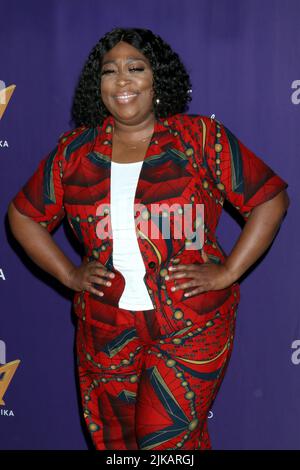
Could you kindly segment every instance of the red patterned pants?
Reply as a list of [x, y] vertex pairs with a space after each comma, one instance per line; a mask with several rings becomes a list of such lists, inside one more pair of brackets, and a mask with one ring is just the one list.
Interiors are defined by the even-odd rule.
[[98, 328], [78, 318], [76, 337], [77, 361], [81, 396], [84, 418], [96, 449], [101, 450], [130, 450], [134, 449], [151, 450], [205, 450], [211, 449], [207, 420], [208, 414], [222, 381], [232, 350], [236, 319], [237, 305], [228, 300], [216, 310], [200, 316], [196, 323], [166, 335], [161, 334], [157, 317], [160, 313], [153, 310], [135, 311], [125, 310], [129, 322], [118, 326], [104, 325]]

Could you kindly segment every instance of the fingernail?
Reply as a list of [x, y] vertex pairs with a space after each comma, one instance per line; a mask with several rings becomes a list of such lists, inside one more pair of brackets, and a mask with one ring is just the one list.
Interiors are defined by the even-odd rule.
[[111, 273], [110, 272], [109, 277], [114, 278], [115, 276], [115, 274], [114, 273]]
[[111, 286], [111, 282], [109, 281], [107, 281], [106, 284], [107, 286]]
[[102, 292], [100, 292], [99, 295], [102, 296], [105, 294]]
[[173, 286], [172, 288], [171, 286], [171, 291], [173, 291], [177, 288]]
[[175, 270], [176, 268], [172, 266], [168, 267], [169, 270]]
[[165, 277], [165, 280], [169, 280], [169, 276], [167, 274]]

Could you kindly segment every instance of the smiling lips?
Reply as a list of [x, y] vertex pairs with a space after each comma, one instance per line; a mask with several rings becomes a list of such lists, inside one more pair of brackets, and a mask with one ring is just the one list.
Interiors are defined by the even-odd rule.
[[130, 102], [139, 94], [135, 93], [132, 93], [127, 92], [123, 93], [120, 93], [114, 96], [114, 99], [119, 103], [126, 104]]

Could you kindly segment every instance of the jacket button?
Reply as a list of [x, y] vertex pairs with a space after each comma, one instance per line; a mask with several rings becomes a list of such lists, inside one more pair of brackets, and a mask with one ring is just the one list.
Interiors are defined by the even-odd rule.
[[148, 264], [148, 265], [150, 268], [154, 268], [156, 265], [157, 264], [153, 261], [150, 261]]

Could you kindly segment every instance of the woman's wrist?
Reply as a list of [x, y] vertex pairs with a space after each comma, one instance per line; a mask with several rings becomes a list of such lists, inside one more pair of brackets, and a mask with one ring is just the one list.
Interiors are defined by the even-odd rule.
[[240, 274], [233, 269], [230, 265], [230, 261], [229, 258], [228, 258], [223, 265], [225, 267], [227, 275], [227, 281], [229, 285], [233, 284], [234, 283], [240, 278]]
[[73, 285], [74, 273], [76, 272], [77, 266], [73, 265], [68, 266], [65, 271], [63, 277], [61, 281], [65, 286], [71, 289], [73, 289]]

